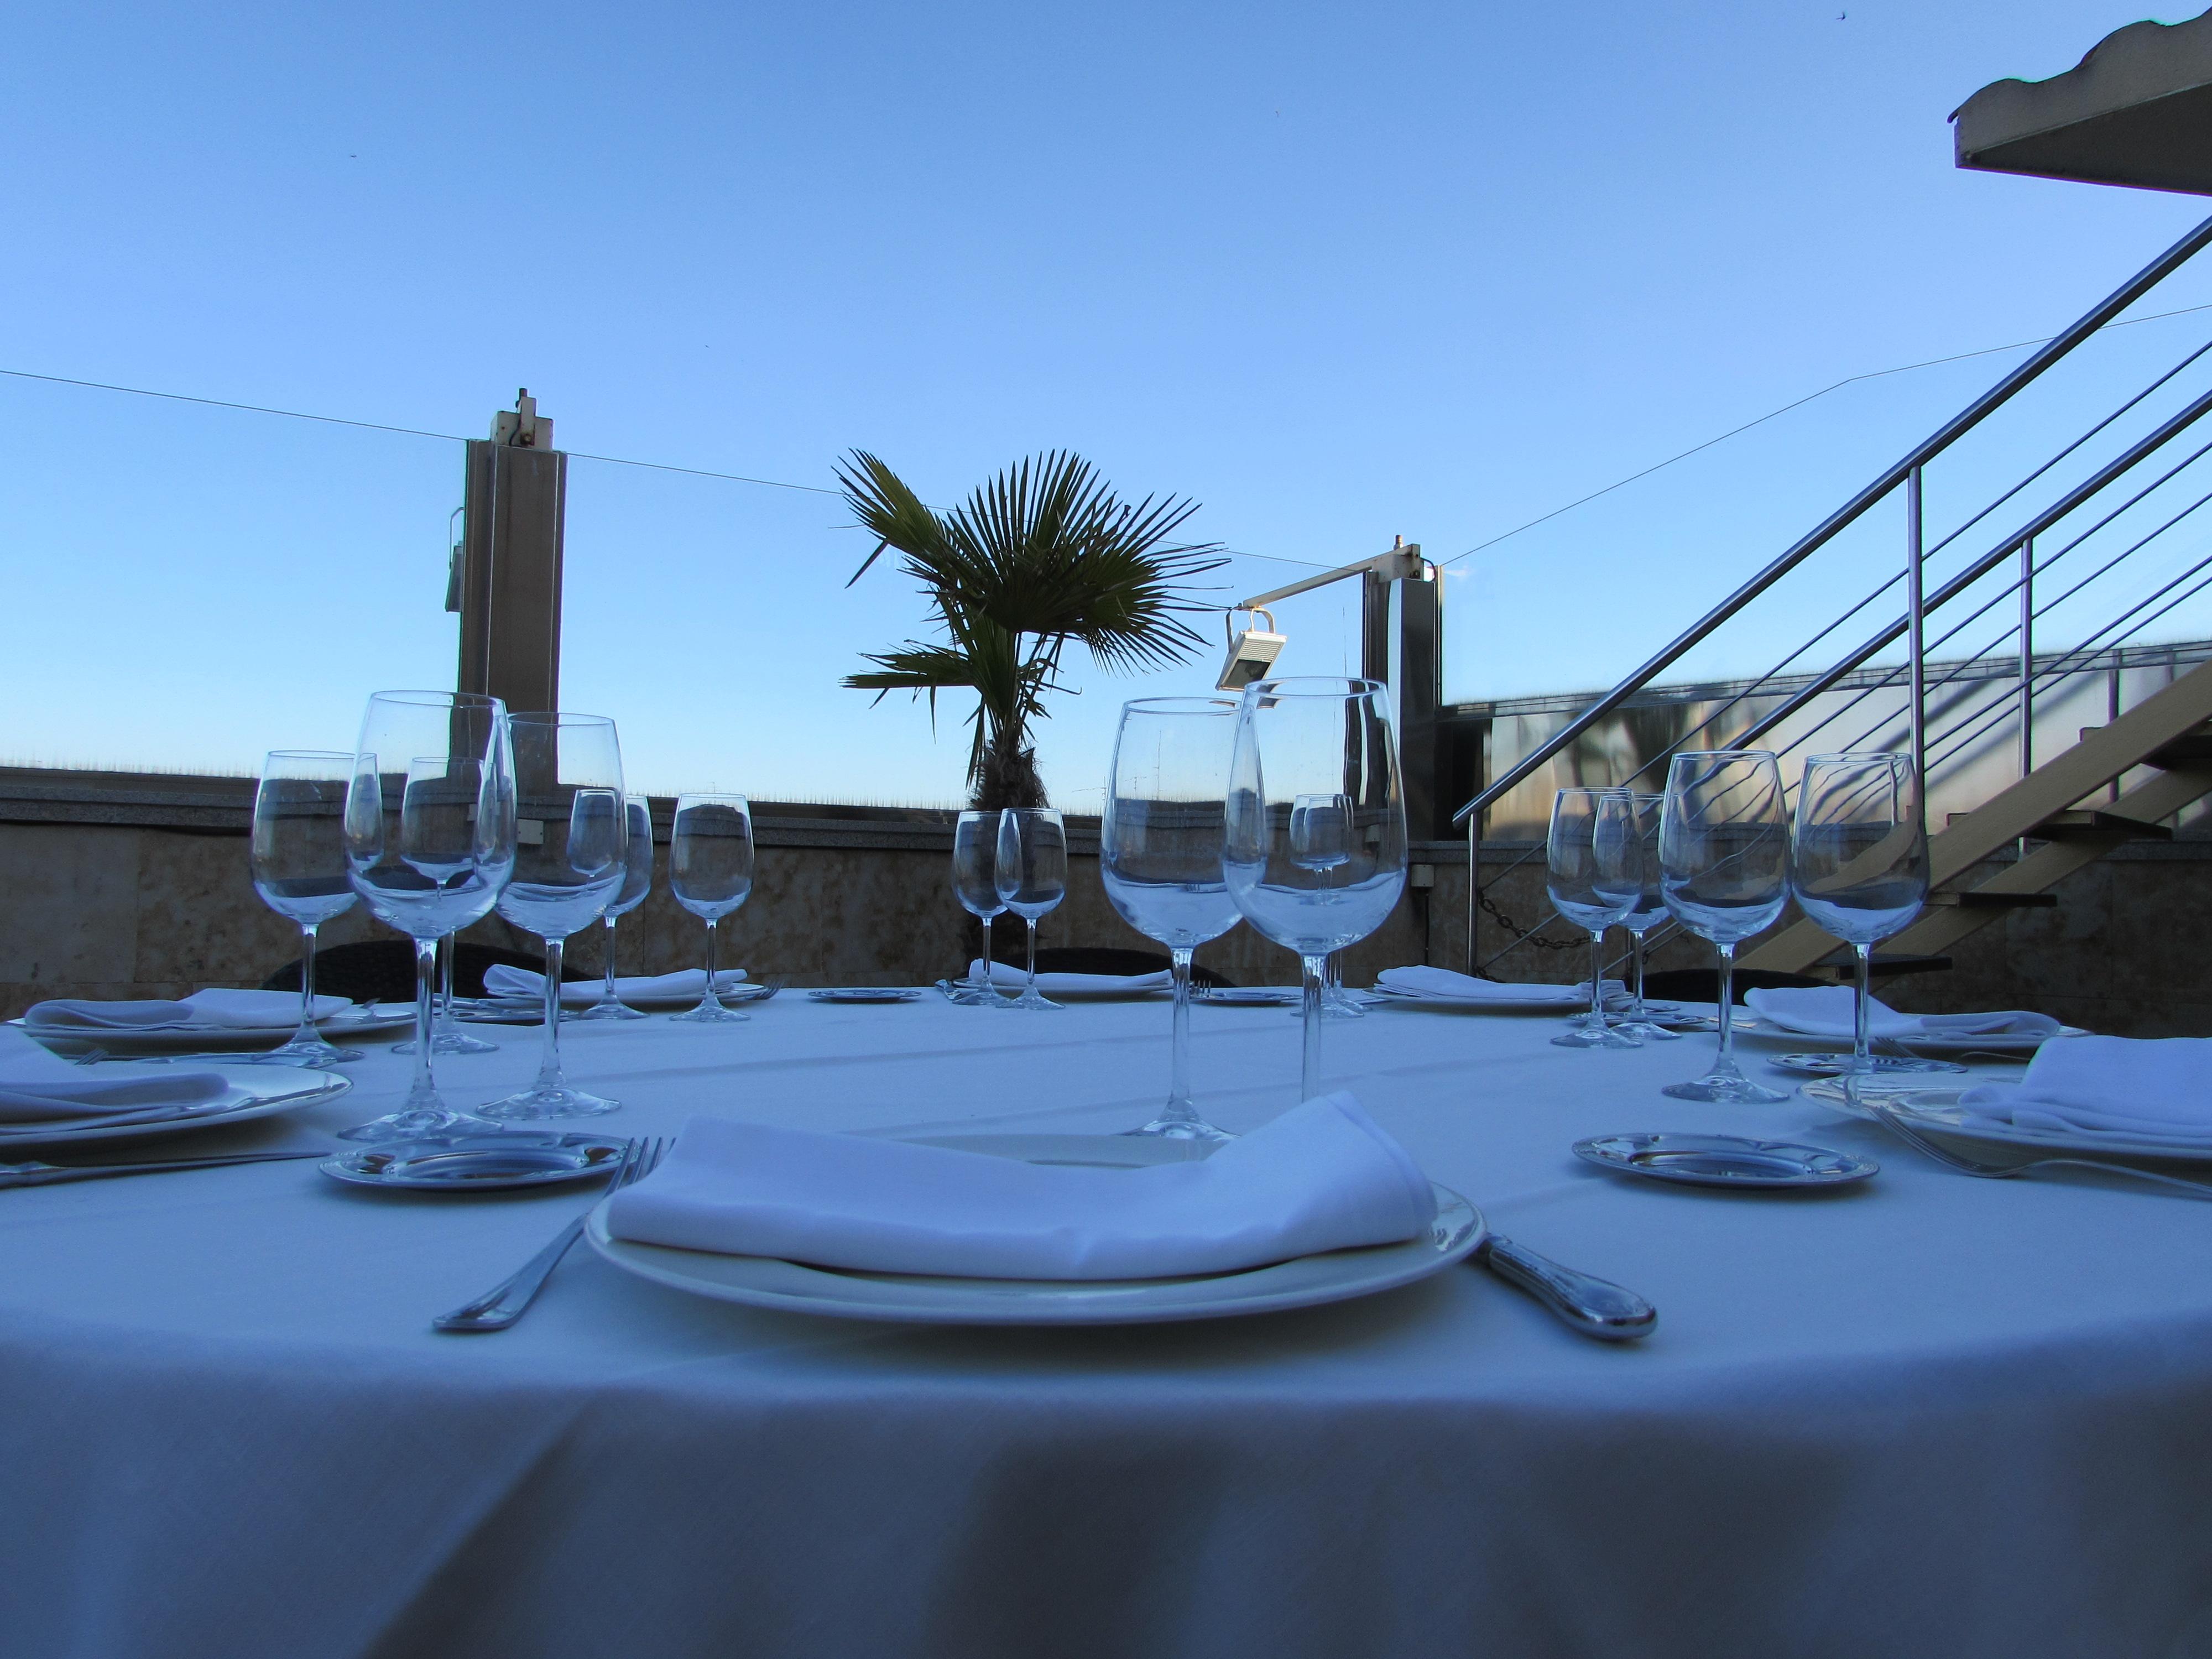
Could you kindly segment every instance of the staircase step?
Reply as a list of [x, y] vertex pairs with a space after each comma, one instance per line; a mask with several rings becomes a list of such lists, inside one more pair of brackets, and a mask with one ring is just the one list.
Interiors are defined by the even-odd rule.
[[2053, 814], [2028, 832], [2032, 838], [2047, 840], [2118, 837], [2130, 839], [2172, 841], [2174, 832], [2167, 826], [2100, 810], [2074, 810]]
[[[2178, 736], [2145, 755], [2142, 763], [2165, 769], [2212, 767], [2212, 721]], [[2101, 726], [2080, 727], [2080, 738], [2084, 740], [2105, 728]]]
[[[1870, 962], [1870, 979], [1880, 980], [1915, 972], [1950, 970], [1954, 962], [1949, 955], [1876, 952]], [[1846, 985], [1856, 981], [1856, 960], [1847, 952], [1814, 963], [1807, 970], [1809, 975]]]
[[1979, 909], [1983, 908], [1997, 909], [2031, 908], [2057, 908], [2057, 896], [2051, 892], [2012, 892], [1982, 890], [1931, 892], [1927, 902], [1931, 906]]

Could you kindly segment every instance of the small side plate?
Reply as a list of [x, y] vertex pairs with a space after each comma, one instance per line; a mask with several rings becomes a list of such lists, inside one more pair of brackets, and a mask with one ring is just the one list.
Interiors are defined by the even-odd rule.
[[1800, 1188], [1832, 1187], [1864, 1179], [1878, 1172], [1879, 1165], [1871, 1159], [1809, 1145], [1757, 1140], [1734, 1136], [1659, 1133], [1642, 1133], [1593, 1137], [1573, 1144], [1575, 1155], [1606, 1169], [1675, 1182], [1727, 1188]]
[[836, 1003], [902, 1003], [920, 1000], [924, 994], [921, 989], [911, 988], [832, 988], [811, 990], [806, 994], [811, 1000]]
[[610, 1174], [621, 1162], [625, 1144], [622, 1138], [579, 1133], [504, 1131], [497, 1133], [427, 1137], [413, 1140], [364, 1146], [319, 1163], [319, 1170], [338, 1181], [368, 1186], [453, 1192], [519, 1188], [597, 1178]]

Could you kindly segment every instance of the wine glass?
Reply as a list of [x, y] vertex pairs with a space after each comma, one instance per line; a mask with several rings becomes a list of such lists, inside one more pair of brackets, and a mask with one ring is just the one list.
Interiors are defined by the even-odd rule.
[[982, 928], [981, 982], [957, 989], [956, 1000], [970, 1006], [1005, 1002], [993, 979], [992, 922], [1006, 911], [1006, 903], [1000, 896], [994, 881], [1000, 811], [962, 811], [955, 822], [951, 875], [956, 895], [964, 909], [979, 919]]
[[1644, 850], [1638, 896], [1620, 923], [1632, 934], [1633, 978], [1632, 1000], [1625, 1017], [1613, 1029], [1644, 1042], [1680, 1040], [1682, 1033], [1656, 1024], [1651, 1016], [1656, 1012], [1680, 1012], [1674, 1004], [1650, 1005], [1645, 999], [1645, 934], [1667, 912], [1662, 890], [1659, 841], [1664, 794], [1631, 792]]
[[1241, 913], [1228, 892], [1223, 866], [1228, 776], [1236, 732], [1237, 700], [1200, 697], [1138, 700], [1124, 704], [1110, 766], [1101, 830], [1101, 875], [1105, 891], [1115, 909], [1136, 930], [1170, 947], [1174, 987], [1169, 1095], [1160, 1115], [1129, 1133], [1219, 1142], [1233, 1137], [1202, 1119], [1193, 1105], [1189, 1081], [1190, 975], [1194, 950], [1237, 926]]
[[616, 991], [616, 929], [618, 918], [641, 905], [650, 890], [653, 859], [650, 805], [647, 796], [632, 794], [624, 798], [627, 828], [625, 877], [622, 887], [602, 915], [605, 931], [605, 981], [601, 1000], [574, 1017], [586, 1021], [641, 1020], [648, 1016], [622, 1003]]
[[1065, 896], [1066, 864], [1066, 833], [1060, 811], [1048, 808], [1007, 808], [1000, 813], [994, 875], [997, 892], [1009, 910], [1024, 917], [1027, 924], [1028, 977], [1022, 994], [999, 1006], [1011, 1009], [1058, 1009], [1063, 1006], [1043, 997], [1037, 989], [1036, 962], [1037, 921], [1059, 905]]
[[360, 1051], [338, 1048], [325, 1040], [313, 1016], [317, 928], [359, 902], [348, 878], [343, 832], [343, 799], [353, 772], [350, 752], [274, 750], [264, 757], [253, 805], [250, 850], [251, 879], [265, 905], [298, 925], [301, 936], [301, 998], [300, 1025], [290, 1041], [259, 1058], [322, 1068], [358, 1061]]
[[1609, 1028], [1603, 1008], [1603, 942], [1607, 928], [1626, 917], [1642, 890], [1643, 840], [1638, 831], [1634, 804], [1627, 792], [1616, 789], [1567, 788], [1557, 791], [1547, 839], [1547, 885], [1550, 902], [1563, 917], [1589, 931], [1592, 940], [1589, 1009], [1575, 1028], [1552, 1039], [1555, 1046], [1592, 1048], [1638, 1048], [1641, 1041]]
[[672, 839], [670, 887], [679, 905], [706, 921], [705, 988], [700, 1004], [691, 1011], [670, 1017], [678, 1021], [708, 1024], [742, 1022], [750, 1017], [722, 1005], [716, 988], [716, 926], [720, 919], [739, 908], [750, 895], [754, 873], [755, 849], [749, 801], [742, 793], [693, 793], [678, 797]]
[[1817, 926], [1852, 946], [1856, 965], [1852, 1057], [1846, 1087], [1878, 1071], [1925, 1072], [1946, 1069], [1942, 1064], [1913, 1058], [1874, 1058], [1869, 1048], [1870, 960], [1872, 945], [1907, 927], [1924, 904], [1929, 884], [1929, 856], [1919, 796], [1917, 772], [1910, 756], [1885, 752], [1847, 752], [1809, 757], [1801, 784], [1791, 858], [1791, 880], [1800, 907]]
[[416, 957], [416, 1051], [410, 1089], [398, 1111], [340, 1133], [343, 1139], [379, 1142], [484, 1125], [484, 1121], [453, 1113], [437, 1094], [433, 1072], [432, 1017], [437, 939], [483, 918], [512, 874], [517, 842], [514, 780], [506, 708], [497, 699], [470, 694], [396, 690], [373, 695], [364, 714], [346, 796], [343, 826], [349, 881], [374, 916], [415, 939]]
[[1264, 937], [1299, 954], [1304, 969], [1302, 1099], [1320, 1093], [1320, 1034], [1325, 957], [1365, 938], [1390, 915], [1403, 891], [1407, 866], [1407, 827], [1386, 687], [1376, 680], [1286, 678], [1247, 686], [1240, 706], [1226, 805], [1225, 878], [1237, 908]]
[[1778, 919], [1789, 896], [1788, 815], [1776, 755], [1761, 750], [1678, 753], [1671, 763], [1662, 813], [1661, 847], [1662, 894], [1668, 910], [1684, 927], [1713, 942], [1718, 956], [1717, 1022], [1719, 1046], [1711, 1070], [1697, 1080], [1667, 1086], [1662, 1092], [1679, 1098], [1746, 1103], [1777, 1103], [1789, 1097], [1745, 1078], [1732, 1055], [1733, 956], [1736, 943], [1765, 929]]
[[518, 807], [518, 841], [512, 877], [497, 899], [498, 913], [511, 924], [540, 938], [546, 948], [543, 988], [544, 1038], [540, 1070], [531, 1086], [480, 1108], [485, 1118], [518, 1121], [602, 1115], [617, 1109], [620, 1102], [568, 1085], [562, 1073], [560, 1048], [562, 966], [566, 938], [599, 917], [621, 890], [627, 875], [628, 824], [617, 732], [611, 719], [589, 714], [545, 711], [514, 714], [510, 719]]

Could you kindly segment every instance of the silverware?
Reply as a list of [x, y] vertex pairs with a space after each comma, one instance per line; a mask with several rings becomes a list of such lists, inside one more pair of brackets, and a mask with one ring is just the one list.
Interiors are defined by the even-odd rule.
[[1906, 1142], [1940, 1164], [1969, 1176], [1995, 1179], [2014, 1177], [2041, 1169], [2076, 1168], [2125, 1176], [2159, 1185], [2179, 1188], [2200, 1197], [2212, 1197], [2212, 1184], [2154, 1172], [2127, 1164], [2092, 1158], [2062, 1157], [2033, 1157], [2012, 1163], [1992, 1163], [1971, 1158], [1942, 1146], [1903, 1121], [1891, 1108], [1875, 1097], [1852, 1091], [1857, 1104], [1872, 1114]]
[[319, 1158], [327, 1156], [326, 1151], [290, 1151], [221, 1155], [204, 1158], [104, 1164], [58, 1164], [33, 1160], [0, 1164], [0, 1188], [56, 1184], [77, 1181], [270, 1162]]
[[203, 1051], [141, 1055], [117, 1055], [95, 1047], [82, 1054], [65, 1056], [72, 1064], [88, 1066], [112, 1061], [136, 1064], [212, 1063], [243, 1065], [299, 1065], [301, 1069], [320, 1069], [262, 1051]]
[[[434, 1329], [454, 1334], [503, 1330], [516, 1322], [528, 1309], [558, 1263], [580, 1237], [590, 1211], [576, 1217], [542, 1250], [515, 1273], [483, 1296], [433, 1320]], [[665, 1153], [667, 1142], [663, 1139], [630, 1140], [607, 1188], [609, 1193], [635, 1182], [653, 1171]]]
[[1601, 1340], [1620, 1341], [1641, 1339], [1656, 1328], [1656, 1311], [1644, 1297], [1620, 1285], [1566, 1267], [1494, 1233], [1486, 1235], [1471, 1258], [1510, 1285], [1529, 1295], [1578, 1334]]

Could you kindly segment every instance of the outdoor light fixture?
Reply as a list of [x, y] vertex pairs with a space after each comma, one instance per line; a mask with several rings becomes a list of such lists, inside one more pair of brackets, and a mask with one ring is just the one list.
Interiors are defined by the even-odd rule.
[[[1241, 691], [1243, 687], [1266, 676], [1285, 644], [1287, 636], [1273, 630], [1275, 624], [1271, 613], [1260, 605], [1233, 607], [1224, 617], [1224, 623], [1229, 625], [1229, 651], [1216, 688], [1224, 691]], [[1256, 619], [1266, 618], [1267, 629], [1249, 626], [1241, 631], [1234, 629], [1232, 618], [1241, 610]]]
[[[1229, 652], [1216, 688], [1224, 691], [1241, 691], [1246, 685], [1267, 676], [1287, 642], [1286, 635], [1274, 630], [1274, 618], [1266, 607], [1274, 602], [1348, 578], [1372, 576], [1385, 583], [1405, 580], [1430, 580], [1435, 572], [1423, 562], [1418, 545], [1408, 546], [1399, 538], [1390, 551], [1256, 596], [1229, 607], [1224, 619], [1229, 632]], [[1266, 620], [1267, 629], [1249, 627], [1239, 633], [1232, 621], [1239, 612]]]

